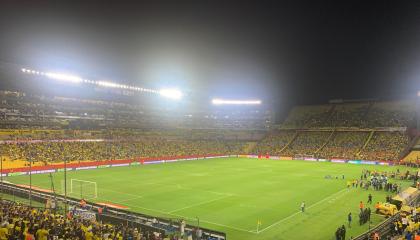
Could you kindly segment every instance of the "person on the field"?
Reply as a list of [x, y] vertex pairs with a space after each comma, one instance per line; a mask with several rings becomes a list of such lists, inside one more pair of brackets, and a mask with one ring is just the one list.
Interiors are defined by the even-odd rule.
[[341, 240], [340, 237], [341, 239], [340, 232], [341, 234], [341, 229], [339, 228], [338, 227], [335, 233], [336, 240]]
[[301, 204], [301, 211], [302, 213], [305, 212], [305, 204], [304, 200]]
[[367, 221], [372, 222], [370, 221], [371, 217], [371, 211], [369, 207], [366, 209], [366, 215]]
[[345, 226], [343, 225], [342, 224], [341, 231], [341, 239], [344, 240], [345, 240], [346, 230]]
[[359, 224], [360, 226], [364, 224], [364, 214], [362, 210], [359, 214]]
[[372, 204], [372, 196], [369, 192], [368, 199], [367, 203]]
[[351, 211], [348, 215], [348, 227], [351, 228], [352, 216]]
[[361, 201], [360, 200], [359, 208], [361, 212], [363, 212], [364, 206], [363, 202]]

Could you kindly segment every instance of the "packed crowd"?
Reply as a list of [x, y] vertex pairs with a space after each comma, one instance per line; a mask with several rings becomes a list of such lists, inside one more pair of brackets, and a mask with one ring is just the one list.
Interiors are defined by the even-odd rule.
[[287, 118], [283, 124], [284, 127], [297, 128], [306, 128], [314, 126], [320, 126], [324, 122], [328, 120], [328, 117], [331, 113], [332, 106], [328, 105], [310, 105], [306, 106], [299, 106], [292, 109]]
[[361, 149], [367, 138], [369, 134], [368, 132], [336, 132], [333, 137], [323, 149], [319, 153], [319, 155], [328, 158], [352, 159], [355, 159], [356, 153]]
[[399, 155], [407, 146], [409, 142], [408, 137], [404, 133], [394, 132], [375, 132], [371, 139], [363, 150], [360, 154], [361, 159], [368, 159], [389, 160], [399, 160]]
[[329, 117], [327, 121], [320, 122], [318, 126], [325, 127], [363, 127], [364, 123], [363, 119], [369, 107], [369, 102], [363, 102], [365, 103], [360, 103], [340, 104], [335, 106]]
[[196, 141], [184, 140], [152, 139], [140, 139], [133, 141], [112, 141], [90, 142], [50, 142], [28, 143], [21, 143], [5, 144], [1, 145], [4, 156], [11, 160], [21, 159], [48, 163], [53, 162], [74, 161], [97, 160], [132, 159], [143, 157], [183, 156], [199, 155], [220, 154], [226, 155], [242, 153], [245, 143], [237, 141], [195, 140]]
[[104, 224], [91, 220], [86, 220], [73, 216], [65, 216], [46, 210], [32, 208], [28, 206], [9, 201], [2, 200], [0, 207], [0, 240], [33, 240], [62, 239], [95, 240], [99, 239], [114, 240], [126, 240], [130, 239], [135, 240], [162, 240], [164, 236], [160, 233], [148, 231], [143, 231], [137, 228], [131, 228], [122, 224], [116, 226], [108, 224]]
[[[355, 131], [300, 131], [293, 141], [290, 142], [293, 137], [294, 132], [288, 129], [283, 132], [278, 132], [274, 135], [269, 135], [263, 140], [259, 142], [258, 146], [253, 153], [264, 154], [269, 154], [275, 156], [286, 156], [293, 157], [299, 155], [306, 155], [328, 159], [336, 158], [343, 159], [379, 160], [394, 161], [399, 160], [400, 155], [409, 144], [409, 138], [405, 133], [399, 132], [377, 132]], [[373, 136], [370, 138], [370, 133]], [[289, 142], [286, 148], [284, 148]]]
[[255, 149], [254, 150], [255, 153], [262, 154], [270, 153], [271, 155], [278, 156], [281, 154], [281, 150], [291, 141], [296, 134], [296, 132], [292, 131], [275, 131], [273, 132], [268, 134], [263, 140], [259, 141]]
[[250, 141], [257, 141], [263, 138], [266, 132], [258, 130], [237, 130], [215, 129], [112, 129], [90, 130], [58, 130], [36, 129], [21, 129], [17, 130], [7, 129], [0, 129], [0, 141], [16, 141], [39, 140], [57, 140], [92, 139], [103, 139], [126, 140], [135, 140], [141, 138], [154, 138], [158, 137], [168, 139], [208, 140], [227, 140]]
[[405, 101], [379, 102], [342, 103], [334, 103], [326, 105], [322, 105], [300, 106], [296, 107], [291, 111], [283, 125], [284, 127], [301, 128], [340, 127], [375, 128], [376, 127], [409, 127], [415, 125], [415, 114], [416, 116], [415, 101]]
[[331, 134], [330, 130], [325, 132], [324, 131], [318, 132], [314, 132], [310, 131], [308, 132], [300, 132], [293, 142], [284, 150], [282, 154], [285, 156], [294, 156], [300, 154], [308, 155], [312, 155], [316, 153], [317, 150], [321, 148]]
[[419, 240], [420, 238], [420, 218], [418, 214], [418, 209], [414, 208], [412, 208], [410, 212], [404, 212], [397, 218], [391, 223], [391, 235], [388, 239], [397, 240]]

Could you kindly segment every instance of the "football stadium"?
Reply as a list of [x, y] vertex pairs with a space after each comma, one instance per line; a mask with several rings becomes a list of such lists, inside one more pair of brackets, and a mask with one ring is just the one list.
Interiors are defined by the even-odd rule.
[[[32, 5], [6, 4], [0, 12], [0, 30], [7, 34], [0, 44], [0, 240], [100, 240], [289, 240], [300, 239], [341, 240], [420, 239], [420, 85], [415, 73], [419, 58], [415, 59], [414, 34], [416, 4], [334, 4], [321, 1], [313, 5], [290, 5], [283, 3], [240, 5], [208, 4], [130, 3], [109, 4]], [[394, 32], [399, 27], [406, 30]]]

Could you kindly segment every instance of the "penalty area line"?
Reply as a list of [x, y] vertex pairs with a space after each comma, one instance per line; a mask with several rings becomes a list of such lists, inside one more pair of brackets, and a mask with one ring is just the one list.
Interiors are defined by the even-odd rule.
[[[262, 229], [257, 232], [256, 230], [252, 232], [259, 234], [285, 221], [301, 213], [301, 211], [298, 211], [268, 226]], [[333, 197], [342, 193], [343, 192], [348, 191], [350, 190], [346, 188], [344, 189], [343, 189], [319, 201], [306, 208], [306, 209], [310, 209], [315, 206], [327, 200], [332, 197]]]

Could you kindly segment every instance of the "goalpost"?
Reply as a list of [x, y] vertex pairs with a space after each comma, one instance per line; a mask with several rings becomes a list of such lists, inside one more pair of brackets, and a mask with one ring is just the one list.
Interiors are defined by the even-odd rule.
[[[98, 194], [97, 193], [97, 184], [96, 182], [78, 179], [70, 179], [70, 186], [68, 186], [68, 195], [78, 198], [83, 199], [93, 199], [97, 198]], [[62, 181], [62, 191], [64, 194], [64, 181]]]

